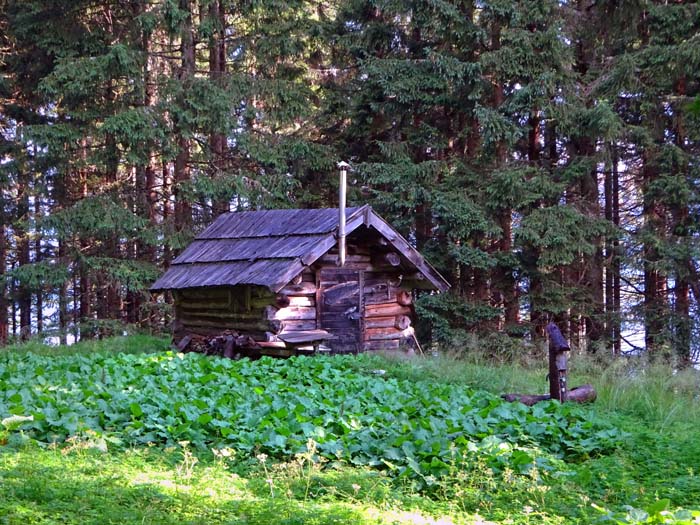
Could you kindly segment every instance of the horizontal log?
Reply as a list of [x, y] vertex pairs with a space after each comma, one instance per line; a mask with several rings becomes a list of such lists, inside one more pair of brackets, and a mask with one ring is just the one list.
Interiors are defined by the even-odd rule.
[[197, 318], [181, 318], [186, 332], [189, 327], [199, 327], [216, 328], [222, 332], [226, 330], [233, 330], [241, 332], [248, 331], [252, 331], [264, 333], [269, 331], [275, 333], [281, 330], [282, 326], [281, 322], [274, 320], [260, 320], [254, 321], [250, 320], [242, 321], [235, 321], [231, 320], [223, 321], [219, 319]]
[[365, 305], [365, 317], [380, 317], [402, 315], [410, 315], [411, 311], [410, 307], [400, 305], [394, 302], [384, 303], [369, 305]]
[[274, 313], [273, 319], [280, 320], [308, 320], [316, 318], [316, 308], [312, 307], [293, 307], [282, 308]]
[[217, 301], [215, 298], [211, 300], [189, 300], [179, 299], [174, 302], [176, 307], [191, 310], [204, 310], [208, 309], [219, 310], [225, 310], [232, 309], [228, 298]]
[[287, 306], [296, 307], [315, 307], [316, 303], [315, 297], [311, 296], [293, 296], [289, 295], [291, 296], [286, 296], [289, 302]]
[[[195, 325], [190, 325], [185, 328], [183, 333], [197, 336], [208, 337], [217, 337], [227, 333], [231, 333], [239, 336], [239, 331], [230, 328], [197, 326]], [[244, 331], [244, 335], [248, 335], [256, 340], [266, 340], [265, 332], [253, 331]]]
[[333, 320], [322, 320], [320, 324], [320, 328], [331, 331], [335, 333], [342, 331], [350, 332], [355, 333], [358, 329], [358, 324], [351, 322], [345, 322]]
[[399, 315], [395, 317], [395, 320], [394, 327], [401, 330], [405, 330], [411, 326], [411, 319], [409, 316], [405, 315]]
[[316, 293], [317, 288], [315, 282], [302, 282], [298, 284], [292, 284], [288, 285], [281, 289], [279, 293], [285, 295], [312, 295]]
[[286, 348], [287, 345], [282, 341], [258, 341], [256, 344], [262, 348]]
[[368, 318], [364, 322], [365, 329], [394, 327], [396, 322], [396, 316], [386, 316], [384, 317], [380, 317]]
[[366, 295], [363, 297], [365, 305], [383, 304], [390, 302], [395, 302], [394, 297], [386, 292], [381, 292], [379, 293]]
[[274, 357], [290, 357], [296, 354], [295, 349], [287, 348], [279, 348], [273, 347], [271, 348], [261, 347], [258, 352], [262, 355]]
[[208, 300], [214, 298], [224, 298], [228, 301], [229, 294], [231, 289], [222, 287], [212, 287], [210, 288], [194, 288], [179, 290], [174, 293], [174, 297], [186, 300], [197, 300], [201, 299]]
[[366, 351], [394, 350], [400, 347], [400, 340], [385, 340], [383, 341], [367, 341], [363, 343], [363, 349]]
[[[591, 384], [586, 384], [567, 391], [565, 401], [570, 402], [583, 403], [587, 403], [595, 401], [597, 397], [597, 393]], [[536, 395], [519, 394], [516, 393], [512, 394], [505, 394], [500, 397], [509, 402], [513, 402], [517, 401], [529, 406], [531, 406], [541, 401], [550, 400], [551, 398], [550, 394]]]
[[289, 296], [280, 294], [275, 297], [275, 306], [279, 308], [283, 308], [289, 306], [291, 301], [290, 300]]
[[380, 328], [365, 328], [363, 336], [365, 340], [369, 341], [385, 339], [397, 339], [401, 337], [401, 330], [397, 330], [393, 325], [389, 326]]
[[398, 340], [405, 339], [412, 336], [414, 333], [414, 329], [410, 327], [403, 330], [392, 329], [381, 329], [367, 330], [364, 339], [368, 341], [393, 340]]
[[279, 334], [279, 338], [287, 343], [295, 343], [312, 342], [329, 340], [334, 338], [334, 335], [324, 330], [310, 330], [308, 331], [283, 332]]
[[[346, 254], [345, 260], [346, 264], [360, 263], [364, 264], [370, 262], [370, 256], [361, 254]], [[328, 253], [319, 259], [321, 263], [330, 264], [336, 264], [338, 258], [338, 254], [334, 253]]]
[[206, 318], [228, 320], [235, 320], [248, 321], [263, 320], [264, 316], [262, 310], [257, 311], [243, 312], [212, 310], [190, 310], [180, 309], [179, 312], [181, 318], [185, 319]]
[[316, 328], [316, 320], [287, 320], [282, 322], [282, 331], [312, 330]]
[[412, 294], [404, 290], [398, 290], [396, 293], [396, 300], [399, 305], [404, 306], [410, 306], [413, 302]]
[[373, 257], [371, 261], [374, 266], [379, 267], [386, 266], [395, 267], [399, 266], [401, 261], [400, 257], [397, 253], [393, 252], [389, 252], [387, 253], [378, 254]]
[[[269, 305], [275, 305], [279, 302], [276, 296], [272, 294], [269, 295], [264, 297], [251, 297], [248, 303], [251, 310], [261, 310], [265, 307]], [[245, 300], [241, 300], [239, 304], [245, 304]]]
[[[370, 255], [370, 247], [367, 243], [362, 241], [356, 242], [352, 242], [348, 241], [347, 243], [346, 250], [347, 254], [358, 255]], [[326, 253], [337, 256], [339, 253], [337, 244]]]

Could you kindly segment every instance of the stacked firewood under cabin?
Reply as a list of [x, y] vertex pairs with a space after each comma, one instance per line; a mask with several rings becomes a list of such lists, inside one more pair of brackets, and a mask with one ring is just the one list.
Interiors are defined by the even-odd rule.
[[226, 355], [292, 355], [296, 353], [326, 351], [341, 353], [415, 347], [413, 295], [415, 289], [445, 291], [449, 286], [409, 243], [367, 206], [347, 209], [347, 235], [340, 247], [337, 210], [280, 210], [224, 214], [196, 238], [151, 289], [172, 291], [175, 306], [174, 341], [180, 350]]

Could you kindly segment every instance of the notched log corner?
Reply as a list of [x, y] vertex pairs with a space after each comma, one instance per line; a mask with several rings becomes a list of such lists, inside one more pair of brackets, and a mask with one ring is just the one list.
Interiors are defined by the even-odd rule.
[[[585, 384], [567, 391], [565, 399], [566, 402], [587, 403], [594, 402], [597, 397], [597, 393], [593, 386], [589, 384]], [[508, 402], [520, 402], [528, 406], [531, 406], [541, 401], [551, 400], [550, 394], [538, 395], [534, 395], [511, 393], [513, 394], [503, 394], [501, 397]]]

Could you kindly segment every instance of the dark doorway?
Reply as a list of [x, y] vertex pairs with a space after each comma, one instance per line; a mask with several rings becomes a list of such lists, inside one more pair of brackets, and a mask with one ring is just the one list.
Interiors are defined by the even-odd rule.
[[357, 270], [350, 270], [341, 268], [335, 269], [320, 269], [319, 278], [320, 302], [320, 327], [335, 335], [334, 339], [327, 342], [334, 352], [345, 353], [353, 353], [360, 351], [361, 341], [361, 296], [360, 292], [361, 280], [361, 272]]

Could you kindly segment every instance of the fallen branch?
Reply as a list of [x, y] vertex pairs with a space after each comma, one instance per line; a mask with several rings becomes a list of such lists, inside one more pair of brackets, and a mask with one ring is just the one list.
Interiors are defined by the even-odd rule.
[[[579, 403], [587, 403], [595, 401], [597, 397], [597, 393], [591, 384], [585, 384], [567, 391], [565, 397], [564, 401], [567, 401]], [[526, 405], [531, 406], [541, 401], [551, 400], [551, 394], [536, 395], [520, 394], [515, 393], [513, 394], [504, 394], [501, 396], [505, 401], [512, 402], [520, 402]]]

